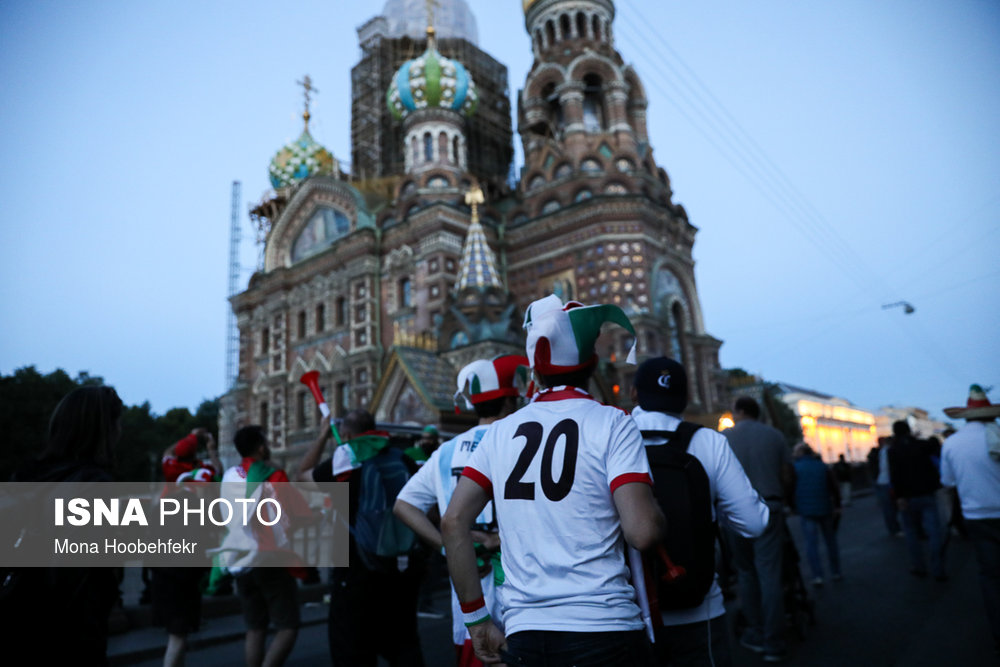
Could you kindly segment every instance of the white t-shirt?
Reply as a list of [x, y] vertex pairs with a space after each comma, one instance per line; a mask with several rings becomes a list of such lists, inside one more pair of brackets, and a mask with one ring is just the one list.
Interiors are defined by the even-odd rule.
[[[425, 512], [436, 504], [443, 515], [454, 491], [458, 479], [472, 453], [476, 449], [489, 426], [485, 425], [475, 427], [440, 445], [400, 491], [397, 498]], [[493, 572], [491, 572], [481, 579], [484, 599], [490, 614], [499, 625], [502, 614], [497, 599]], [[452, 587], [453, 644], [460, 645], [470, 636], [464, 624], [459, 601]], [[492, 503], [488, 505], [475, 521], [479, 524], [489, 524], [493, 517]]]
[[[695, 432], [686, 451], [696, 458], [704, 468], [710, 484], [713, 518], [747, 539], [757, 537], [766, 529], [769, 517], [769, 508], [760, 498], [747, 477], [739, 461], [734, 455], [726, 437], [713, 429], [701, 428]], [[662, 615], [664, 625], [679, 625], [704, 621], [723, 615], [725, 611], [722, 593], [716, 578], [702, 604], [689, 609], [664, 611]], [[676, 431], [681, 420], [676, 417], [659, 412], [647, 412], [638, 407], [631, 412], [640, 430]], [[651, 438], [646, 441], [647, 447], [665, 444], [664, 438]]]
[[945, 441], [942, 447], [941, 462], [941, 483], [947, 486], [956, 486], [961, 502], [963, 515], [970, 520], [1000, 518], [1000, 462], [995, 461], [989, 456], [986, 429], [988, 425], [982, 422], [970, 421]]
[[620, 520], [611, 494], [624, 482], [650, 482], [649, 467], [635, 421], [619, 409], [602, 405], [578, 389], [547, 393], [512, 415], [493, 424], [474, 453], [463, 474], [479, 484], [493, 498], [499, 525], [505, 582], [499, 591], [507, 634], [525, 630], [582, 631], [640, 630], [643, 626], [634, 588], [629, 582]]

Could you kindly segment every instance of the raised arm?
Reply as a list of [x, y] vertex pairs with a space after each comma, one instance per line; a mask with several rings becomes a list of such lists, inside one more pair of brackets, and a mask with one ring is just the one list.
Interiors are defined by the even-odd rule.
[[211, 433], [206, 430], [205, 433], [207, 451], [209, 456], [209, 460], [215, 471], [215, 474], [221, 476], [223, 472], [222, 462], [219, 456], [217, 443]]
[[294, 476], [295, 481], [310, 484], [316, 484], [313, 475], [313, 470], [322, 457], [325, 447], [332, 435], [329, 417], [322, 417], [320, 424], [320, 430], [315, 439], [300, 461]]

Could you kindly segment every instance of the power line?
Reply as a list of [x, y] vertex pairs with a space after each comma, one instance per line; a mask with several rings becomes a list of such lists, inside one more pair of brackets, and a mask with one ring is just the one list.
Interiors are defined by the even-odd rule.
[[[631, 4], [629, 8], [635, 11], [641, 27], [637, 27], [626, 11], [620, 14], [626, 27], [660, 59], [649, 70], [662, 83], [682, 93], [678, 98], [691, 106], [697, 119], [663, 89], [657, 88], [670, 103], [708, 140], [711, 145], [767, 199], [778, 208], [801, 233], [862, 288], [863, 293], [870, 294], [873, 287], [881, 287], [890, 298], [893, 293], [886, 283], [836, 230], [817, 209], [794, 185], [742, 127], [680, 56], [658, 35], [635, 5]], [[937, 358], [931, 347], [936, 347], [922, 327], [911, 327], [905, 331], [911, 337], [920, 336], [918, 343], [930, 357], [954, 373], [954, 368], [946, 353], [937, 349]], [[658, 44], [670, 51], [695, 82], [691, 83], [664, 55]], [[720, 147], [720, 141], [728, 148], [728, 152]], [[666, 76], [669, 71], [676, 81]]]
[[[674, 56], [691, 75], [684, 76], [659, 47], [670, 48], [656, 35], [651, 40], [646, 31], [652, 31], [649, 23], [634, 6], [629, 6], [639, 14], [643, 27], [638, 27], [627, 13], [622, 14], [624, 24], [647, 48], [647, 52], [658, 56], [658, 60], [650, 70], [660, 81], [682, 93], [676, 99], [657, 86], [661, 93], [722, 155], [732, 165], [762, 194], [811, 242], [843, 269], [850, 278], [870, 292], [874, 282], [881, 282], [867, 264], [799, 191], [750, 136], [675, 52]], [[691, 106], [698, 119], [681, 106], [678, 99]], [[719, 147], [720, 140], [728, 150]]]

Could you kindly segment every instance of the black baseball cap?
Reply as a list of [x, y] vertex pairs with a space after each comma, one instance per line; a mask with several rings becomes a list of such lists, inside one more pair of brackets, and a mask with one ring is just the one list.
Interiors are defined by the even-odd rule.
[[638, 368], [633, 382], [637, 392], [639, 405], [643, 410], [674, 413], [679, 414], [683, 412], [688, 402], [688, 381], [686, 371], [680, 363], [667, 357], [657, 357], [645, 361]]

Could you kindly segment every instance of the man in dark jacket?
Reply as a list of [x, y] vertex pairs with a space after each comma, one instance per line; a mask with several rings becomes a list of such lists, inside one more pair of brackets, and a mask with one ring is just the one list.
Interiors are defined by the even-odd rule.
[[800, 515], [807, 559], [813, 576], [813, 584], [820, 587], [823, 583], [823, 569], [818, 550], [819, 533], [823, 535], [833, 580], [838, 582], [841, 578], [840, 560], [834, 520], [841, 513], [841, 496], [830, 470], [807, 444], [799, 443], [794, 450], [795, 488], [794, 499], [796, 512]]
[[943, 532], [939, 518], [935, 494], [940, 485], [938, 470], [932, 460], [928, 444], [913, 437], [906, 421], [898, 421], [893, 424], [893, 441], [888, 453], [890, 480], [901, 515], [904, 532], [911, 561], [911, 574], [918, 577], [926, 577], [928, 573], [919, 534], [920, 526], [924, 529], [929, 541], [931, 574], [939, 581], [946, 580], [942, 554]]

